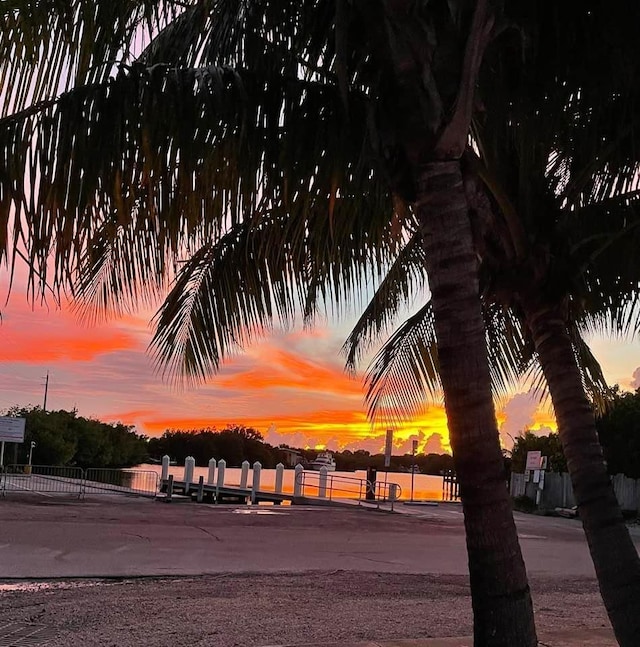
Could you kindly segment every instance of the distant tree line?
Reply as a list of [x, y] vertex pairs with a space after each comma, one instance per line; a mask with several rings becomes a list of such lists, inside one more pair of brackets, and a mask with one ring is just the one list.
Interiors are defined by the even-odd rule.
[[8, 445], [5, 454], [5, 462], [27, 463], [31, 441], [35, 442], [32, 459], [33, 464], [48, 465], [71, 465], [81, 467], [129, 467], [143, 462], [147, 456], [147, 438], [136, 433], [131, 426], [120, 424], [108, 424], [98, 420], [85, 418], [77, 415], [76, 411], [44, 411], [39, 407], [15, 407], [7, 410], [6, 415], [26, 418], [24, 444], [15, 444], [13, 450]]
[[[439, 475], [446, 471], [454, 469], [452, 455], [431, 453], [427, 454], [418, 454], [413, 458], [409, 453], [401, 456], [391, 455], [389, 468], [384, 467], [385, 456], [381, 453], [371, 455], [367, 450], [358, 450], [354, 451], [347, 450], [340, 452], [334, 452], [337, 470], [344, 471], [364, 470], [368, 467], [374, 467], [380, 471], [388, 470], [392, 472], [409, 471], [414, 464], [422, 473]], [[315, 456], [318, 452], [310, 452]]]
[[[616, 386], [613, 390], [607, 411], [596, 419], [596, 427], [609, 474], [622, 474], [635, 479], [640, 478], [640, 388], [634, 392], [623, 392]], [[527, 430], [523, 436], [516, 439], [511, 457], [511, 471], [524, 472], [527, 451], [541, 450], [543, 456], [548, 456], [548, 469], [557, 472], [567, 472], [567, 465], [558, 435], [553, 433], [546, 436], [538, 436]]]
[[195, 459], [196, 465], [205, 466], [211, 458], [224, 459], [229, 467], [238, 467], [245, 459], [251, 463], [258, 461], [266, 468], [273, 468], [280, 462], [286, 463], [285, 454], [282, 450], [265, 443], [262, 434], [253, 428], [240, 425], [232, 425], [220, 430], [212, 427], [194, 430], [166, 430], [161, 437], [150, 439], [148, 445], [149, 456], [157, 460], [166, 454], [182, 465], [187, 456], [191, 456]]

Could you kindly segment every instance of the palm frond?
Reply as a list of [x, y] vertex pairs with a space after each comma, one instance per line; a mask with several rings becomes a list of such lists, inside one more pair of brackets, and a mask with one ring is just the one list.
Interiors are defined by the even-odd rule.
[[[235, 347], [243, 345], [272, 327], [275, 320], [285, 327], [311, 307], [314, 311], [330, 302], [351, 304], [354, 293], [358, 293], [371, 276], [382, 272], [397, 252], [396, 234], [389, 228], [389, 215], [385, 213], [380, 217], [367, 209], [361, 212], [369, 217], [367, 222], [357, 218], [342, 218], [341, 222], [352, 225], [351, 235], [344, 232], [337, 238], [322, 236], [323, 225], [327, 229], [326, 204], [316, 209], [308, 209], [306, 218], [292, 219], [289, 214], [267, 214], [260, 220], [255, 219], [235, 226], [224, 236], [203, 246], [180, 269], [176, 282], [155, 319], [156, 331], [152, 344], [157, 363], [167, 377], [184, 377], [189, 381], [198, 381], [217, 371], [221, 360]], [[351, 207], [348, 200], [342, 200], [334, 206], [339, 213], [344, 202], [345, 213]], [[323, 287], [318, 295], [318, 285]]]
[[76, 89], [41, 110], [30, 110], [0, 122], [0, 150], [6, 151], [0, 167], [0, 194], [5, 205], [3, 237], [11, 226], [28, 241], [30, 261], [39, 272], [46, 274], [49, 255], [54, 252], [56, 283], [63, 284], [70, 268], [77, 268], [86, 249], [105, 232], [106, 214], [115, 215], [119, 227], [154, 232], [164, 255], [181, 254], [186, 247], [196, 248], [235, 225], [273, 209], [304, 209], [318, 200], [330, 198], [327, 213], [336, 234], [342, 226], [332, 205], [349, 196], [364, 196], [371, 209], [391, 213], [388, 191], [371, 161], [366, 118], [367, 100], [358, 93], [350, 97], [352, 127], [344, 131], [344, 107], [337, 88], [297, 79], [268, 79], [226, 68], [170, 69], [161, 65], [148, 70], [137, 66], [123, 70], [106, 84]]
[[374, 420], [378, 418], [400, 422], [414, 418], [416, 414], [424, 410], [429, 398], [436, 399], [441, 389], [432, 305], [430, 301], [406, 321], [387, 341], [373, 359], [365, 375], [366, 397], [369, 418]]
[[341, 352], [346, 355], [346, 365], [348, 370], [355, 371], [358, 363], [363, 355], [390, 324], [401, 308], [409, 304], [426, 285], [426, 277], [424, 269], [424, 250], [419, 232], [414, 232], [386, 272], [369, 303], [356, 323], [344, 344]]
[[3, 98], [0, 117], [20, 111], [34, 103], [53, 98], [73, 88], [105, 81], [113, 72], [118, 63], [131, 63], [145, 42], [149, 42], [162, 26], [173, 19], [183, 10], [179, 2], [168, 0], [113, 0], [97, 3], [86, 0], [47, 0], [40, 2], [24, 2], [20, 0], [6, 0], [0, 9], [4, 26], [0, 33], [0, 94]]
[[576, 357], [576, 361], [581, 373], [583, 384], [587, 395], [598, 413], [603, 413], [607, 408], [611, 398], [611, 391], [606, 381], [600, 365], [588, 345], [584, 340], [577, 325], [572, 323], [569, 329]]
[[[365, 377], [367, 387], [366, 398], [370, 418], [382, 418], [405, 422], [424, 412], [428, 403], [438, 397], [441, 390], [437, 354], [437, 343], [430, 300], [425, 306], [410, 318], [391, 336], [372, 360]], [[505, 397], [527, 372], [533, 362], [533, 349], [522, 323], [513, 312], [492, 304], [485, 304], [483, 308], [493, 393], [498, 398]]]

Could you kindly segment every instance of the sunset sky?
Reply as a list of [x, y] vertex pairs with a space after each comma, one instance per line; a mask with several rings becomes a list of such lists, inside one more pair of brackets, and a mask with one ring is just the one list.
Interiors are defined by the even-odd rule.
[[[15, 286], [8, 303], [1, 307], [0, 342], [0, 411], [14, 405], [43, 404], [45, 376], [49, 371], [48, 409], [77, 409], [79, 415], [134, 425], [138, 432], [156, 436], [169, 428], [190, 429], [234, 423], [256, 427], [274, 445], [283, 442], [297, 446], [382, 450], [386, 425], [371, 426], [366, 417], [361, 378], [353, 379], [345, 373], [343, 359], [339, 351], [353, 321], [326, 322], [309, 331], [300, 329], [277, 332], [227, 361], [220, 373], [203, 386], [180, 390], [160, 379], [146, 350], [151, 337], [151, 311], [95, 327], [82, 326], [68, 308], [57, 309], [55, 305], [30, 307], [23, 291]], [[640, 377], [640, 344], [594, 339], [591, 347], [601, 361], [609, 381], [630, 390]], [[444, 410], [437, 402], [419, 419], [396, 430], [394, 453], [410, 452], [411, 439], [418, 438], [420, 450], [441, 452], [449, 449]], [[525, 392], [516, 393], [499, 407], [498, 415], [505, 446], [511, 446], [510, 438], [526, 427], [545, 428], [554, 427], [553, 416]], [[4, 305], [7, 292], [7, 274], [0, 269], [0, 288]]]

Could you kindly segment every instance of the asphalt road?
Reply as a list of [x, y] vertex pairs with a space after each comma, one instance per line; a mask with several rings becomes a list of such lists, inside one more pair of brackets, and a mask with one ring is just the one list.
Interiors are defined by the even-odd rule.
[[[16, 495], [0, 500], [0, 579], [23, 578], [162, 576], [251, 572], [262, 573], [343, 570], [365, 572], [466, 575], [467, 568], [463, 521], [460, 506], [444, 503], [437, 507], [404, 509], [401, 515], [356, 508], [244, 506], [215, 506], [164, 502], [111, 496], [82, 502]], [[574, 577], [595, 576], [580, 524], [574, 520], [515, 514], [526, 565], [531, 574]], [[639, 543], [639, 533], [633, 529], [634, 540]]]

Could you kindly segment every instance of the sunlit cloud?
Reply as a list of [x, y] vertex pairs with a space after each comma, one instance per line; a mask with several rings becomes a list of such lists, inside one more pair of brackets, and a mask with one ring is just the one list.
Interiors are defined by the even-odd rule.
[[88, 327], [78, 325], [76, 318], [67, 309], [55, 309], [39, 306], [34, 310], [22, 300], [16, 300], [3, 313], [3, 318], [0, 327], [0, 362], [4, 362], [47, 365], [58, 362], [91, 362], [99, 356], [116, 351], [139, 349], [142, 345], [139, 336], [133, 331], [124, 326], [110, 326]]
[[[344, 358], [339, 354], [348, 325], [319, 325], [314, 328], [277, 331], [226, 360], [218, 373], [196, 388], [177, 388], [163, 380], [146, 350], [151, 339], [150, 312], [127, 316], [106, 324], [89, 327], [81, 325], [65, 303], [61, 310], [37, 306], [33, 309], [16, 296], [4, 309], [0, 332], [0, 408], [43, 402], [44, 375], [50, 374], [48, 408], [77, 409], [81, 415], [134, 425], [141, 434], [158, 435], [169, 429], [194, 429], [241, 424], [257, 428], [272, 445], [287, 444], [299, 447], [383, 451], [387, 429], [394, 429], [394, 454], [410, 453], [414, 439], [418, 442], [418, 453], [451, 451], [445, 413], [441, 404], [432, 405], [417, 419], [400, 425], [390, 420], [377, 420], [374, 425], [367, 419], [361, 375], [354, 379], [344, 371]], [[553, 412], [541, 405], [532, 393], [515, 393], [500, 404], [497, 416], [503, 446], [509, 448], [517, 435], [527, 428], [541, 434], [556, 429]], [[615, 349], [614, 360], [603, 367], [612, 375], [622, 375], [618, 382], [625, 388], [640, 387], [640, 370], [637, 366], [637, 353]], [[604, 346], [598, 356], [604, 363], [610, 346]]]
[[541, 405], [539, 396], [533, 391], [514, 394], [506, 403], [498, 415], [500, 434], [503, 447], [510, 449], [513, 445], [516, 439], [526, 431], [531, 431], [539, 435], [547, 435], [556, 429], [556, 423], [552, 412]]

